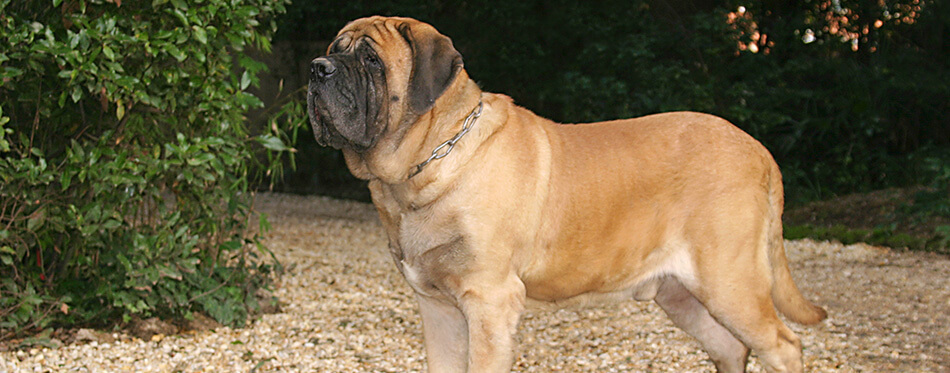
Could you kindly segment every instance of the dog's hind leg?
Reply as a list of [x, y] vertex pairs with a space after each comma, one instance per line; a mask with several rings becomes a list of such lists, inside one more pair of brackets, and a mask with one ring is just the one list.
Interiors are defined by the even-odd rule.
[[768, 268], [756, 268], [754, 257], [746, 258], [739, 256], [724, 259], [709, 268], [721, 269], [700, 272], [697, 281], [703, 286], [694, 290], [685, 285], [715, 320], [727, 329], [746, 346], [751, 349], [768, 372], [787, 372], [798, 373], [803, 371], [801, 344], [800, 340], [782, 321], [778, 316], [771, 297], [771, 279], [768, 275]]
[[666, 313], [677, 326], [698, 340], [709, 355], [719, 372], [744, 372], [749, 349], [727, 329], [712, 317], [706, 308], [674, 277], [668, 277], [662, 280], [654, 300]]

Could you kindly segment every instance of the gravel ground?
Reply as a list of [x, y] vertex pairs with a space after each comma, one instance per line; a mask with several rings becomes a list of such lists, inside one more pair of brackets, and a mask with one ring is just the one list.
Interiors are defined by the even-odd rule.
[[[316, 197], [265, 194], [258, 196], [257, 209], [268, 214], [274, 228], [265, 241], [283, 263], [293, 266], [275, 293], [282, 301], [281, 313], [264, 315], [246, 329], [222, 328], [143, 340], [115, 332], [105, 341], [80, 342], [56, 349], [39, 348], [0, 352], [0, 372], [39, 371], [120, 372], [212, 372], [294, 371], [341, 372], [413, 372], [425, 370], [420, 323], [411, 292], [391, 262], [382, 230], [371, 205]], [[791, 326], [803, 339], [806, 368], [811, 371], [874, 372], [950, 372], [950, 259], [944, 256], [873, 247], [801, 240], [786, 242], [796, 280], [806, 295], [828, 310], [831, 317], [815, 327]], [[707, 372], [715, 369], [697, 343], [673, 326], [654, 303], [632, 301], [593, 308], [527, 312], [522, 322], [515, 372], [611, 372], [644, 371]], [[753, 355], [748, 370], [763, 371]]]

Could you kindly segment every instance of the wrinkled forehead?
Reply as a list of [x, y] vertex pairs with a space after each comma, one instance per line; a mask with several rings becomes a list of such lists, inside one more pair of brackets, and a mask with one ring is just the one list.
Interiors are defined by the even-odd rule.
[[333, 52], [349, 50], [364, 41], [377, 45], [397, 45], [410, 42], [403, 37], [407, 34], [419, 36], [426, 34], [440, 34], [436, 29], [428, 24], [411, 18], [399, 17], [388, 17], [374, 16], [358, 19], [347, 24], [337, 35], [330, 47], [329, 51]]
[[348, 50], [362, 42], [370, 43], [376, 46], [394, 43], [405, 42], [399, 30], [404, 27], [416, 28], [423, 24], [412, 19], [395, 17], [384, 17], [374, 16], [353, 21], [348, 24], [340, 31], [329, 49], [330, 53]]

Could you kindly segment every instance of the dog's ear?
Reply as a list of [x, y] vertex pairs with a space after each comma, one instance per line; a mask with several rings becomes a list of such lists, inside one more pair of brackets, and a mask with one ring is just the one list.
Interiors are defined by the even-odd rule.
[[408, 93], [409, 107], [412, 113], [420, 115], [431, 109], [435, 101], [451, 84], [463, 66], [462, 58], [450, 39], [434, 30], [420, 29], [414, 34], [408, 23], [399, 26], [398, 30], [411, 47], [413, 64], [409, 82]]

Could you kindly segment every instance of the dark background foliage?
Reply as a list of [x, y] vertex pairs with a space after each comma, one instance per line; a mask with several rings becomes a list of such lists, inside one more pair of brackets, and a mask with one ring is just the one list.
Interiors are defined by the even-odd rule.
[[[347, 21], [372, 14], [409, 16], [428, 22], [453, 39], [471, 76], [487, 91], [502, 92], [541, 115], [563, 122], [582, 122], [637, 116], [672, 110], [692, 110], [712, 113], [730, 120], [763, 142], [773, 153], [783, 170], [789, 200], [794, 203], [895, 186], [934, 185], [944, 192], [930, 201], [945, 198], [950, 140], [950, 75], [948, 71], [948, 3], [922, 0], [864, 1], [623, 1], [484, 1], [438, 2], [401, 0], [332, 2], [298, 0], [280, 20], [276, 42], [308, 40], [326, 44]], [[302, 139], [299, 168], [281, 188], [344, 195], [343, 190], [361, 190], [361, 184], [349, 178], [337, 153], [316, 148], [311, 139]], [[322, 54], [323, 50], [310, 50], [308, 59]]]

